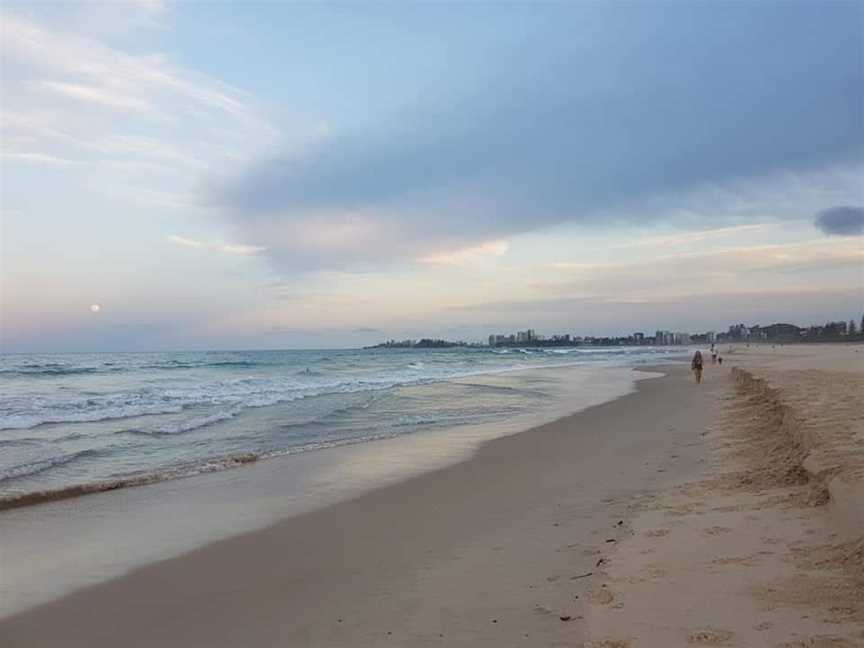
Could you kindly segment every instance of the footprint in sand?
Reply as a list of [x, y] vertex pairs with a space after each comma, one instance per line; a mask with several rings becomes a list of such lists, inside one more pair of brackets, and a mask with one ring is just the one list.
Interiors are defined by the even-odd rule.
[[665, 569], [652, 564], [647, 566], [639, 572], [645, 574], [648, 578], [633, 578], [631, 582], [643, 583], [653, 579], [662, 578], [666, 577], [669, 572]]
[[670, 531], [667, 529], [660, 528], [662, 529], [647, 530], [644, 534], [646, 537], [650, 537], [654, 538], [659, 537], [664, 537], [669, 535]]
[[604, 588], [605, 589], [596, 590], [590, 594], [590, 601], [595, 604], [600, 605], [607, 605], [613, 602], [614, 596], [609, 590]]
[[709, 528], [704, 529], [703, 532], [706, 535], [713, 536], [731, 532], [732, 530], [730, 527], [714, 526]]
[[856, 645], [842, 638], [830, 637], [818, 637], [790, 643], [785, 643], [778, 646], [778, 648], [856, 648]]
[[722, 630], [710, 630], [706, 629], [691, 633], [688, 637], [688, 643], [698, 645], [721, 646], [727, 643], [733, 636], [733, 632]]
[[712, 564], [725, 566], [726, 565], [740, 565], [749, 566], [753, 563], [749, 557], [723, 557], [712, 560]]

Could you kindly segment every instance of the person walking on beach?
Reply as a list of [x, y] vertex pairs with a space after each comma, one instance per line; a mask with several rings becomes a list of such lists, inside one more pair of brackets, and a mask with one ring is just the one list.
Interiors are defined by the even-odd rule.
[[703, 360], [702, 355], [700, 350], [697, 350], [694, 355], [691, 362], [691, 368], [694, 374], [697, 384], [701, 384], [703, 367]]

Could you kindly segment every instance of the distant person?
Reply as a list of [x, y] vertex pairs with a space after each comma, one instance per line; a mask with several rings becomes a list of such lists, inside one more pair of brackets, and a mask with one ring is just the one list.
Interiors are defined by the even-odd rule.
[[720, 357], [719, 354], [717, 359], [720, 366], [721, 365], [722, 366], [723, 359], [721, 355]]
[[694, 374], [697, 384], [700, 384], [702, 379], [703, 363], [703, 359], [701, 351], [697, 350], [694, 354], [691, 363], [691, 368]]

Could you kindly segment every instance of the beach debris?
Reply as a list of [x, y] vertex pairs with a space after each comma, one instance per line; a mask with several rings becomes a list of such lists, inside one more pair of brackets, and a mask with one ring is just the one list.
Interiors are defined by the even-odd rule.
[[604, 540], [606, 541], [604, 542], [608, 543], [613, 543], [617, 541], [613, 538], [612, 538]]
[[571, 576], [569, 580], [575, 580], [591, 576], [593, 575], [593, 572], [588, 572], [583, 574]]
[[624, 524], [624, 522], [625, 521], [621, 520], [617, 522], [617, 526], [620, 526]]
[[566, 622], [571, 620], [572, 618], [572, 616], [568, 615], [562, 615], [558, 618], [562, 621]]
[[605, 558], [601, 558], [597, 561], [596, 566], [598, 566], [598, 567], [606, 562], [606, 560]]
[[492, 623], [493, 623], [497, 624], [498, 622], [498, 620], [496, 619], [492, 619]]

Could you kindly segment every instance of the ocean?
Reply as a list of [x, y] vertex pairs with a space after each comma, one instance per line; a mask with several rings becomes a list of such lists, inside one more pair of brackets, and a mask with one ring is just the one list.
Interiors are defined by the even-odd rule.
[[534, 384], [516, 380], [519, 370], [570, 366], [625, 367], [672, 358], [682, 350], [664, 347], [517, 349], [461, 348], [433, 350], [387, 349], [353, 350], [52, 354], [13, 354], [0, 356], [0, 509], [229, 469], [273, 457], [319, 451], [337, 446], [368, 443], [423, 431], [508, 420], [527, 413], [548, 410], [555, 395], [552, 383]]
[[364, 350], [0, 355], [0, 526], [3, 538], [0, 618], [206, 544], [277, 523], [467, 459], [486, 441], [512, 434], [629, 394], [638, 380], [659, 374], [633, 371], [634, 367], [680, 361], [688, 352], [681, 347], [506, 349], [478, 348], [430, 350]]

